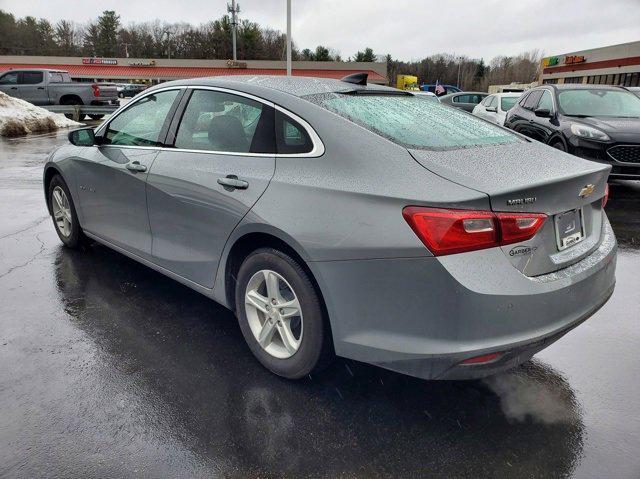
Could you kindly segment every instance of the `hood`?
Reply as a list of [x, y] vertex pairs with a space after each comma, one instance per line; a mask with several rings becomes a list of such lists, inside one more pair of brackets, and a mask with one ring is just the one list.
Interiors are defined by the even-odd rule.
[[[521, 140], [509, 144], [442, 151], [411, 149], [410, 153], [420, 164], [437, 175], [464, 186], [489, 195], [493, 211], [514, 211], [556, 213], [579, 207], [603, 196], [610, 166], [585, 160], [536, 142]], [[596, 186], [588, 198], [580, 198], [580, 191], [589, 184]]]

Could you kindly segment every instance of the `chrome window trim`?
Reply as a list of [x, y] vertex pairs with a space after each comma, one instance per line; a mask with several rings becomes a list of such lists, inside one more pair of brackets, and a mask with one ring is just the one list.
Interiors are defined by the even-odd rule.
[[313, 146], [312, 151], [305, 153], [286, 154], [270, 153], [251, 153], [205, 150], [176, 148], [155, 146], [115, 145], [101, 145], [101, 147], [137, 149], [149, 149], [165, 151], [212, 154], [230, 156], [268, 157], [283, 158], [313, 158], [322, 156], [325, 152], [325, 148], [323, 143], [319, 136], [307, 121], [290, 111], [274, 103], [251, 94], [222, 87], [191, 85], [181, 85], [162, 88], [145, 93], [135, 100], [128, 103], [111, 118], [96, 130], [96, 134], [100, 135], [104, 132], [110, 123], [129, 107], [135, 104], [147, 96], [164, 91], [177, 90], [208, 90], [231, 94], [248, 98], [271, 107], [289, 117], [299, 123], [305, 130], [311, 139]]

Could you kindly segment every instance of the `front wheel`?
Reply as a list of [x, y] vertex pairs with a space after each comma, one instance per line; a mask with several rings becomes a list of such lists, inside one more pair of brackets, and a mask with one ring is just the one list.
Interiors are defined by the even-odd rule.
[[64, 245], [70, 248], [75, 248], [79, 247], [84, 238], [78, 219], [75, 207], [69, 190], [65, 182], [60, 175], [56, 174], [52, 179], [49, 185], [48, 192], [48, 197], [55, 229], [60, 239]]
[[565, 147], [563, 142], [558, 140], [558, 141], [553, 142], [551, 145], [552, 147], [562, 151], [565, 151], [566, 153], [566, 147]]
[[240, 326], [244, 337], [253, 354], [267, 369], [280, 376], [296, 380], [327, 366], [332, 356], [330, 332], [324, 316], [319, 296], [308, 275], [298, 262], [283, 252], [270, 248], [264, 248], [256, 251], [248, 256], [240, 267], [236, 285], [236, 309]]
[[88, 116], [93, 120], [99, 120], [103, 118], [105, 116], [102, 114], [89, 114]]

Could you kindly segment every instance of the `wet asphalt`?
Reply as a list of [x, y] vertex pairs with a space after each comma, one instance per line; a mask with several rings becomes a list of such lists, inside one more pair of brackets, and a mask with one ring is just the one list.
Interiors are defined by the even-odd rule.
[[0, 141], [0, 459], [0, 477], [520, 477], [640, 478], [640, 182], [613, 182], [608, 212], [620, 243], [616, 292], [595, 316], [517, 370], [482, 381], [427, 382], [341, 359], [322, 375], [295, 382], [279, 379], [262, 368], [248, 351], [233, 315], [212, 301], [104, 247], [93, 245], [80, 252], [62, 248], [46, 211], [41, 186], [42, 166], [48, 151], [67, 140], [63, 132]]

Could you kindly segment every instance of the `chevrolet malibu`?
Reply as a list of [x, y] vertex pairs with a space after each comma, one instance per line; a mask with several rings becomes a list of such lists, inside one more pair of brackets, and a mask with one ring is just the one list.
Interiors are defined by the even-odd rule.
[[44, 187], [47, 205], [61, 242], [73, 249], [89, 239], [105, 245], [204, 294], [234, 311], [251, 352], [268, 370], [288, 378], [301, 378], [324, 367], [335, 354], [426, 379], [458, 379], [482, 377], [515, 367], [590, 317], [611, 296], [615, 282], [616, 241], [604, 210], [610, 166], [580, 159], [436, 102], [425, 101], [409, 92], [368, 84], [362, 73], [339, 80], [277, 77], [222, 77], [169, 82], [147, 90], [97, 128], [71, 131], [70, 144], [53, 151], [44, 168]]

